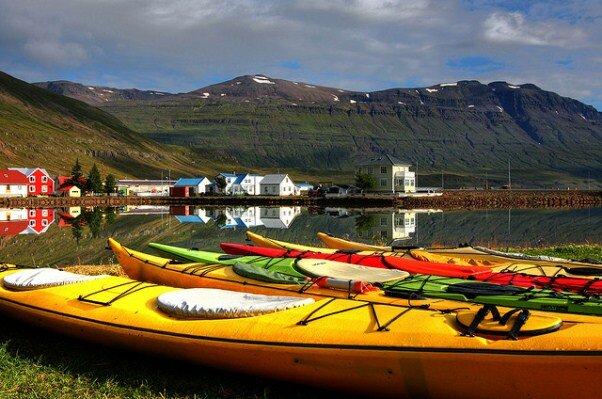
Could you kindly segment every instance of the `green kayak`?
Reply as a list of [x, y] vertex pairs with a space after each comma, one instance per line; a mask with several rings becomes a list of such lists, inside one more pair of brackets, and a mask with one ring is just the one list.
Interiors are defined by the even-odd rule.
[[461, 279], [424, 275], [412, 275], [406, 279], [395, 282], [382, 284], [386, 295], [405, 298], [437, 298], [481, 304], [557, 312], [593, 315], [602, 315], [602, 300], [598, 295], [587, 296], [574, 293], [560, 292], [546, 289], [526, 288], [508, 285], [502, 285]]

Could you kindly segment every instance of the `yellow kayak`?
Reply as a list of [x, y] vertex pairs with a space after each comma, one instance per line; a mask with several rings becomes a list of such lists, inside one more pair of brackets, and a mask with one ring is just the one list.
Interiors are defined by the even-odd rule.
[[355, 254], [366, 255], [378, 254], [386, 256], [402, 257], [436, 263], [445, 263], [468, 266], [484, 266], [489, 267], [496, 272], [515, 272], [538, 276], [551, 276], [562, 275], [570, 277], [576, 277], [593, 279], [598, 278], [602, 275], [602, 265], [595, 265], [570, 261], [563, 264], [550, 261], [534, 261], [518, 259], [510, 259], [483, 253], [471, 248], [466, 248], [434, 250], [411, 249], [396, 251], [379, 251], [372, 249], [364, 249], [363, 244], [358, 243], [358, 248], [349, 248], [354, 242], [334, 237], [324, 233], [318, 233], [318, 237], [329, 245], [337, 246], [344, 241], [346, 248], [341, 249], [306, 246], [277, 240], [247, 231], [248, 238], [257, 246], [265, 247], [327, 253], [335, 253], [339, 251], [356, 251]]
[[562, 266], [567, 269], [574, 268], [581, 268], [600, 269], [599, 275], [602, 275], [602, 265], [581, 262], [546, 256], [533, 256], [517, 253], [506, 253], [481, 247], [448, 248], [434, 249], [396, 249], [390, 246], [376, 246], [343, 239], [324, 233], [318, 232], [317, 236], [329, 249], [392, 252], [407, 254], [416, 259], [427, 261], [463, 265], [478, 265], [494, 267], [519, 264], [524, 265], [555, 266]]
[[602, 363], [602, 325], [586, 323], [560, 323], [553, 317], [531, 316], [532, 324], [539, 334], [511, 340], [481, 334], [480, 327], [486, 328], [493, 319], [487, 319], [467, 335], [461, 334], [474, 318], [474, 314], [443, 314], [427, 310], [338, 298], [316, 300], [244, 294], [222, 290], [195, 289], [185, 290], [112, 276], [100, 277], [89, 280], [70, 274], [53, 273], [43, 269], [17, 269], [6, 265], [0, 269], [0, 313], [64, 334], [102, 344], [168, 356], [230, 371], [245, 373], [363, 395], [401, 398], [412, 397], [503, 398], [513, 395], [535, 398], [566, 397], [598, 397], [602, 386], [598, 376]]

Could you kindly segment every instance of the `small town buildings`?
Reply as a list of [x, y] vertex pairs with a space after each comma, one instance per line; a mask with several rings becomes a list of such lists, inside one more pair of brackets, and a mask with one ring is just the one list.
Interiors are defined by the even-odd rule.
[[309, 193], [310, 190], [313, 190], [314, 186], [315, 185], [305, 182], [301, 183], [296, 183], [296, 185], [301, 196]]
[[132, 180], [125, 179], [117, 181], [117, 192], [125, 195], [148, 196], [168, 196], [170, 192], [170, 187], [174, 186], [176, 182], [175, 180], [167, 180], [163, 179], [151, 180]]
[[403, 192], [416, 192], [416, 185], [415, 172], [410, 172], [409, 169], [411, 165], [396, 158], [390, 155], [381, 155], [358, 163], [357, 168], [357, 174], [369, 174], [374, 178], [376, 185], [371, 191], [392, 193]]
[[345, 196], [351, 194], [359, 193], [360, 189], [356, 186], [352, 185], [340, 184], [342, 185], [333, 185], [328, 188], [326, 192], [326, 197], [330, 197]]
[[28, 197], [28, 187], [29, 181], [25, 174], [17, 170], [6, 169], [4, 170], [0, 170], [0, 197]]
[[260, 175], [256, 174], [236, 174], [236, 178], [232, 184], [230, 188], [230, 194], [237, 195], [260, 195], [260, 184], [264, 177]]
[[299, 195], [299, 191], [298, 189], [288, 175], [289, 174], [269, 174], [264, 177], [260, 183], [260, 187], [261, 195], [289, 196], [295, 195]]
[[55, 189], [55, 183], [46, 170], [41, 168], [9, 168], [9, 170], [13, 170], [18, 171], [22, 173], [27, 177], [28, 181], [28, 195], [31, 196], [46, 195], [50, 195], [54, 193]]
[[208, 192], [211, 181], [205, 177], [201, 177], [199, 178], [180, 178], [170, 189], [170, 196], [175, 197], [190, 197], [199, 194], [203, 194]]

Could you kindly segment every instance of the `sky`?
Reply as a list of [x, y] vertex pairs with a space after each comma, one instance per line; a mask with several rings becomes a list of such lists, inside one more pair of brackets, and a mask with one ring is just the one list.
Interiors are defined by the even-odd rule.
[[515, 84], [533, 83], [540, 87], [584, 102], [602, 110], [602, 0], [583, 1], [455, 0], [75, 0], [0, 0], [0, 70], [27, 81], [69, 80], [90, 85], [186, 92], [243, 75], [256, 74], [358, 91], [370, 91], [398, 87], [416, 87], [472, 79], [486, 83], [500, 80]]

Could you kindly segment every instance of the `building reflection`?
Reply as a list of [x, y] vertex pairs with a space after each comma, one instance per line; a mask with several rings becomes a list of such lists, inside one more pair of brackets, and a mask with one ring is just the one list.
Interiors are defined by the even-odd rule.
[[415, 209], [413, 210], [393, 210], [385, 212], [368, 212], [358, 215], [356, 221], [356, 228], [358, 237], [366, 239], [374, 239], [389, 242], [396, 240], [409, 240], [413, 238], [416, 232], [417, 220], [417, 214], [424, 213], [424, 214], [439, 213], [443, 210], [424, 209]]
[[170, 210], [170, 214], [174, 215], [179, 222], [184, 223], [201, 223], [205, 224], [211, 221], [222, 229], [233, 229], [240, 228], [247, 229], [253, 227], [262, 226], [269, 228], [285, 229], [289, 227], [295, 218], [301, 214], [301, 207], [296, 206], [290, 207], [239, 207], [217, 208], [204, 208], [185, 205], [183, 206], [172, 206]]
[[53, 209], [39, 209], [15, 208], [11, 209], [7, 208], [0, 208], [0, 235], [6, 236], [24, 234], [29, 234], [38, 235], [46, 232], [50, 225], [54, 223], [55, 213]]

